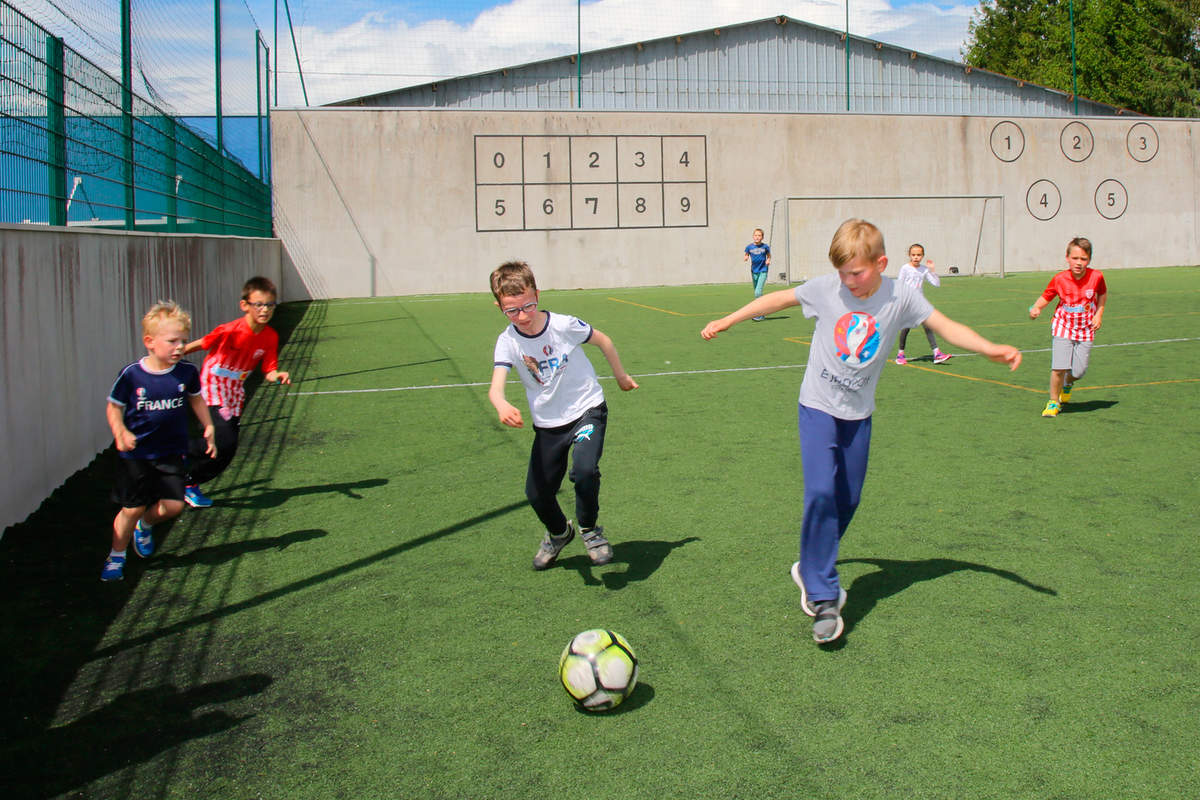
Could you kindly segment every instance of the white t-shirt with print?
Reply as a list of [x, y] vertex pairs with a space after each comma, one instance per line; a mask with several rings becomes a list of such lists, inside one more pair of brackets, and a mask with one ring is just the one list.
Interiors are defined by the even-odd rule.
[[604, 402], [604, 394], [592, 365], [581, 347], [592, 336], [592, 326], [573, 316], [547, 312], [547, 323], [541, 332], [532, 336], [525, 335], [510, 324], [497, 338], [493, 366], [515, 369], [525, 389], [534, 425], [543, 428], [564, 425], [576, 420], [588, 410]]
[[794, 293], [805, 317], [817, 319], [799, 398], [800, 403], [845, 420], [865, 419], [874, 412], [876, 386], [887, 357], [887, 348], [902, 328], [917, 327], [935, 310], [921, 292], [883, 275], [879, 288], [868, 298], [858, 299], [845, 287], [836, 273], [819, 276], [795, 288]]

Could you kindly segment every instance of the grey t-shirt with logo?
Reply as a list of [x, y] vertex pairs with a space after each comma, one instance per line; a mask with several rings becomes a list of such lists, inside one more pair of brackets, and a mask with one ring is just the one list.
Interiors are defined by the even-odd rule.
[[809, 280], [794, 290], [805, 317], [817, 320], [799, 398], [801, 404], [847, 420], [865, 419], [874, 412], [876, 385], [899, 329], [917, 327], [933, 313], [934, 307], [921, 293], [886, 276], [882, 277], [880, 287], [868, 298], [858, 299], [842, 284], [837, 273], [831, 273]]

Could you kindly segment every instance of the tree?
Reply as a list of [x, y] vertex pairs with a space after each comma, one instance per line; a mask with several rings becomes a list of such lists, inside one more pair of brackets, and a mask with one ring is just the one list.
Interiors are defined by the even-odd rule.
[[[1156, 116], [1200, 117], [1200, 0], [1073, 0], [1077, 84], [1079, 96]], [[983, 0], [969, 26], [969, 39], [962, 53], [967, 64], [1072, 93], [1071, 2], [1048, 0]]]

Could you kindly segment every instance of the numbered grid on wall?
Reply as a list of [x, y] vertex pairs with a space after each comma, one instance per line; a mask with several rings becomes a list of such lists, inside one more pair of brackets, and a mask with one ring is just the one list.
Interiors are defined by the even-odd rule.
[[492, 231], [688, 227], [707, 227], [706, 136], [666, 135], [632, 136], [569, 136], [477, 135], [475, 139], [476, 231]]

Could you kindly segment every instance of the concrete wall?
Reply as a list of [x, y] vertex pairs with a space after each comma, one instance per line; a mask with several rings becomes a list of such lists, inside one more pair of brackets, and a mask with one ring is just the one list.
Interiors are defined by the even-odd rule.
[[120, 368], [145, 354], [139, 319], [157, 299], [173, 299], [191, 313], [195, 335], [237, 316], [242, 283], [253, 274], [265, 275], [281, 286], [281, 300], [302, 298], [282, 270], [279, 240], [90, 232], [74, 229], [0, 225], [0, 330], [0, 398], [0, 516], [0, 529], [25, 518], [63, 481], [112, 442], [104, 416], [105, 398]]
[[[315, 109], [272, 112], [276, 223], [288, 260], [312, 297], [333, 297], [486, 291], [486, 275], [498, 262], [515, 257], [529, 261], [544, 288], [600, 287], [721, 282], [746, 279], [740, 252], [754, 226], [769, 228], [775, 200], [791, 196], [1000, 195], [1003, 204], [1003, 261], [1009, 272], [1058, 267], [1067, 241], [1078, 234], [1093, 238], [1099, 267], [1199, 264], [1196, 122], [1139, 118], [1009, 119], [948, 116], [792, 115], [722, 113], [532, 112], [366, 109]], [[895, 262], [909, 239], [927, 239], [930, 233], [910, 224], [914, 206], [899, 201], [891, 209], [863, 201], [861, 205], [883, 229]], [[823, 265], [831, 229], [792, 237], [793, 261]], [[969, 208], [942, 225], [977, 230], [980, 213]], [[620, 210], [607, 227], [586, 228], [604, 205]], [[641, 217], [632, 209], [636, 197], [649, 198], [652, 213]], [[679, 172], [680, 145], [691, 147], [689, 170]], [[681, 219], [679, 201], [689, 196], [691, 218]], [[943, 256], [936, 243], [926, 242], [930, 256]], [[697, 149], [703, 149], [702, 169], [695, 170]]]

